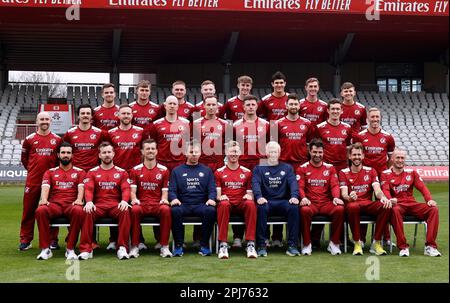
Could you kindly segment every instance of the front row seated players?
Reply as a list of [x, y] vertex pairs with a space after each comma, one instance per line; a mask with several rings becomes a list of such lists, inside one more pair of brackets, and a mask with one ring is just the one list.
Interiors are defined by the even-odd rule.
[[[360, 230], [360, 214], [373, 215], [376, 217], [376, 221], [374, 239], [370, 252], [379, 255], [385, 255], [386, 253], [382, 246], [381, 242], [383, 231], [389, 222], [392, 206], [391, 200], [387, 199], [381, 189], [376, 170], [367, 166], [363, 166], [364, 154], [364, 146], [360, 143], [354, 143], [348, 151], [348, 157], [351, 163], [350, 167], [344, 169], [339, 172], [339, 178], [342, 197], [346, 203], [345, 206], [349, 224], [353, 234], [354, 246], [353, 255], [363, 255], [363, 249]], [[373, 194], [375, 194], [377, 201], [372, 201]]]
[[[405, 168], [406, 152], [402, 150], [396, 149], [392, 156], [393, 166], [381, 174], [381, 184], [383, 192], [387, 198], [390, 198], [394, 205], [392, 209], [391, 222], [397, 238], [397, 247], [400, 249], [399, 256], [404, 257], [409, 257], [409, 248], [404, 234], [403, 223], [403, 216], [408, 215], [412, 215], [417, 217], [421, 220], [425, 220], [427, 224], [426, 242], [425, 243], [424, 254], [428, 256], [435, 257], [441, 256], [441, 254], [437, 249], [436, 237], [437, 237], [439, 221], [439, 213], [436, 201], [434, 201], [430, 192], [419, 175], [416, 170]], [[426, 203], [420, 203], [415, 200], [413, 193], [415, 187], [420, 191]]]
[[120, 259], [128, 259], [129, 256], [127, 252], [129, 240], [130, 228], [130, 216], [129, 209], [131, 206], [127, 203], [130, 199], [130, 187], [128, 173], [124, 170], [114, 165], [114, 150], [112, 145], [108, 142], [102, 142], [99, 147], [99, 157], [102, 163], [88, 172], [84, 181], [85, 191], [85, 199], [86, 203], [84, 207], [86, 214], [85, 222], [82, 228], [82, 233], [80, 243], [80, 252], [79, 259], [85, 260], [93, 257], [92, 234], [94, 223], [97, 219], [105, 217], [111, 217], [117, 220], [119, 229], [117, 257]]
[[78, 258], [74, 251], [84, 219], [83, 204], [84, 186], [83, 181], [85, 174], [83, 170], [72, 165], [72, 155], [73, 148], [69, 143], [64, 142], [58, 147], [57, 154], [60, 163], [58, 167], [47, 170], [43, 176], [42, 183], [41, 199], [38, 207], [36, 211], [36, 218], [39, 231], [39, 244], [41, 251], [37, 258], [39, 260], [46, 260], [52, 257], [52, 253], [50, 247], [51, 238], [50, 225], [50, 220], [57, 217], [64, 216], [70, 218], [70, 227], [67, 239], [66, 251], [65, 255], [68, 260], [73, 260]]
[[257, 202], [257, 228], [256, 232], [257, 252], [259, 257], [266, 257], [267, 253], [265, 241], [267, 234], [267, 219], [269, 215], [281, 215], [287, 217], [288, 224], [288, 247], [286, 254], [290, 256], [296, 256], [300, 255], [298, 248], [299, 212], [299, 193], [298, 186], [292, 166], [285, 163], [279, 162], [281, 150], [280, 145], [274, 141], [270, 141], [266, 146], [267, 163], [256, 166], [253, 171], [252, 182], [253, 193]]
[[210, 168], [198, 162], [201, 154], [201, 145], [196, 142], [189, 142], [186, 147], [185, 151], [187, 159], [186, 163], [175, 168], [171, 173], [169, 185], [169, 200], [172, 207], [172, 232], [175, 243], [175, 248], [172, 255], [180, 258], [183, 254], [184, 233], [183, 224], [183, 217], [192, 215], [202, 217], [200, 248], [199, 254], [203, 256], [211, 256], [211, 251], [208, 244], [216, 219], [216, 199], [217, 195], [213, 172]]
[[311, 160], [300, 166], [297, 170], [297, 177], [301, 200], [300, 202], [301, 228], [303, 242], [302, 255], [311, 255], [312, 251], [311, 238], [311, 223], [313, 216], [318, 215], [330, 216], [332, 222], [331, 227], [332, 231], [331, 236], [331, 240], [327, 249], [333, 255], [340, 255], [341, 251], [339, 247], [341, 233], [343, 232], [344, 217], [345, 215], [344, 203], [340, 198], [340, 193], [338, 177], [334, 167], [330, 164], [323, 162], [324, 149], [322, 141], [316, 138], [310, 141], [309, 150]]

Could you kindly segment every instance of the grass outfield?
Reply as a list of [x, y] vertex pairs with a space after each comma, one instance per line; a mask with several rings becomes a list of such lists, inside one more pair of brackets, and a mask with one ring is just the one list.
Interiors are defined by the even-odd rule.
[[[230, 250], [230, 260], [219, 260], [216, 255], [209, 257], [202, 257], [191, 250], [186, 251], [182, 258], [162, 259], [156, 251], [145, 252], [137, 259], [119, 261], [114, 254], [105, 250], [109, 233], [107, 228], [100, 228], [100, 249], [95, 251], [93, 259], [80, 263], [80, 280], [75, 282], [222, 282], [230, 283], [239, 282], [316, 282], [382, 282], [449, 282], [448, 212], [449, 196], [448, 183], [431, 183], [429, 187], [440, 208], [440, 226], [438, 238], [439, 249], [443, 255], [440, 259], [423, 256], [424, 231], [422, 226], [419, 227], [417, 248], [411, 248], [411, 258], [398, 258], [398, 250], [394, 249], [393, 255], [378, 257], [380, 263], [379, 280], [371, 281], [366, 280], [366, 271], [370, 271], [370, 255], [366, 248], [364, 256], [353, 256], [349, 253], [339, 256], [332, 256], [326, 252], [325, 242], [321, 252], [314, 251], [312, 256], [288, 257], [283, 249], [269, 250], [268, 258], [246, 259], [244, 250]], [[0, 258], [2, 262], [0, 269], [0, 282], [74, 282], [66, 280], [66, 271], [71, 269], [65, 263], [64, 248], [54, 252], [54, 257], [47, 261], [36, 261], [38, 252], [37, 227], [32, 249], [22, 252], [17, 251], [23, 187], [18, 186], [0, 186]], [[147, 226], [144, 230], [144, 235], [150, 245], [154, 245], [153, 234]], [[406, 226], [406, 235], [412, 246], [413, 226]], [[191, 239], [192, 228], [187, 227], [186, 240]], [[60, 229], [60, 239], [64, 239], [66, 232], [65, 228]]]

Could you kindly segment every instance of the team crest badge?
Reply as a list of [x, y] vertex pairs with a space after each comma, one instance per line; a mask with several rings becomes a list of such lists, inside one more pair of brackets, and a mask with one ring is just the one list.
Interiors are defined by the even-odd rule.
[[240, 174], [240, 178], [243, 179], [245, 178], [245, 175], [244, 174]]
[[187, 109], [184, 109], [184, 113], [187, 114], [189, 113], [189, 109], [185, 108]]
[[218, 130], [222, 130], [222, 126], [220, 125], [218, 125], [217, 128]]
[[204, 177], [204, 173], [202, 172], [200, 172], [199, 175], [200, 177]]
[[280, 174], [282, 176], [284, 176], [286, 174], [285, 171], [281, 171]]
[[360, 115], [360, 111], [359, 110], [355, 110], [354, 114], [356, 115]]
[[305, 125], [300, 125], [300, 130], [304, 130], [306, 127]]
[[182, 125], [178, 127], [179, 132], [180, 131], [184, 131], [184, 125], [183, 127]]
[[162, 179], [162, 175], [161, 174], [157, 174], [156, 176], [156, 180], [161, 180]]
[[367, 175], [364, 176], [364, 181], [368, 182], [367, 181], [369, 180], [369, 176]]
[[135, 132], [132, 136], [133, 139], [137, 139], [138, 138], [138, 134], [136, 133]]
[[114, 111], [114, 116], [118, 117], [119, 113], [117, 110], [115, 113]]
[[262, 132], [263, 131], [263, 127], [259, 127], [257, 128], [258, 132]]
[[328, 176], [329, 175], [329, 171], [327, 170], [326, 169], [323, 173], [323, 176]]
[[412, 179], [410, 175], [408, 175], [407, 177], [406, 175], [406, 180], [408, 181], [412, 181], [410, 180]]
[[343, 130], [341, 131], [342, 135], [347, 135], [347, 130]]
[[120, 177], [120, 175], [121, 174], [118, 173], [114, 174], [114, 178], [117, 179], [121, 178]]
[[321, 106], [317, 108], [318, 113], [319, 112], [322, 112], [323, 110], [323, 106], [322, 108]]
[[56, 145], [56, 140], [55, 139], [51, 139], [50, 142], [52, 145]]
[[71, 176], [72, 180], [73, 179], [77, 178], [77, 173], [72, 173]]
[[380, 139], [380, 143], [385, 144], [386, 143], [386, 139], [384, 137]]
[[149, 114], [154, 114], [155, 110], [154, 112], [154, 109], [150, 109], [149, 112]]
[[97, 136], [95, 135], [97, 134], [91, 134], [90, 137], [90, 139], [95, 140]]

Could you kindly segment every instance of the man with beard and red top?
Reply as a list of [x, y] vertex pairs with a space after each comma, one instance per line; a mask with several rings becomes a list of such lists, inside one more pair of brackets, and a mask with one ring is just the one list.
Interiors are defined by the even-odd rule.
[[287, 116], [275, 122], [278, 130], [278, 139], [272, 138], [272, 140], [278, 141], [281, 147], [282, 152], [279, 160], [292, 165], [295, 172], [299, 166], [308, 161], [308, 154], [307, 143], [312, 139], [313, 131], [310, 121], [299, 116], [299, 109], [300, 103], [296, 94], [290, 94], [286, 103], [287, 112]]
[[169, 172], [167, 168], [157, 163], [156, 158], [158, 152], [156, 142], [152, 139], [147, 139], [142, 142], [142, 147], [141, 151], [144, 159], [142, 163], [136, 166], [130, 171], [131, 189], [131, 202], [132, 206], [131, 213], [131, 246], [129, 255], [136, 258], [139, 256], [139, 237], [141, 233], [140, 222], [142, 217], [148, 215], [159, 217], [160, 221], [160, 233], [159, 240], [161, 245], [160, 252], [161, 257], [173, 257], [168, 247], [171, 225], [171, 211], [168, 199], [168, 192]]
[[233, 131], [235, 139], [240, 145], [243, 152], [240, 161], [241, 165], [251, 170], [252, 171], [255, 166], [260, 164], [260, 160], [266, 157], [265, 152], [265, 147], [266, 143], [270, 137], [270, 131], [269, 122], [257, 116], [258, 104], [256, 96], [249, 95], [244, 98], [244, 107], [245, 113], [243, 118], [234, 122], [233, 127]]
[[141, 127], [144, 131], [148, 131], [150, 127], [152, 122], [160, 118], [160, 109], [158, 105], [153, 102], [149, 99], [151, 92], [151, 84], [148, 80], [143, 80], [138, 83], [136, 89], [137, 101], [130, 103], [130, 106], [132, 110], [133, 119], [132, 120], [132, 124], [136, 126]]
[[229, 141], [226, 145], [227, 164], [216, 171], [215, 176], [217, 191], [217, 199], [219, 202], [217, 206], [217, 219], [219, 230], [218, 239], [220, 243], [219, 253], [218, 255], [219, 259], [229, 259], [227, 239], [228, 239], [228, 227], [231, 214], [238, 214], [243, 215], [245, 222], [246, 229], [245, 236], [247, 243], [247, 258], [257, 258], [255, 246], [255, 238], [257, 214], [256, 209], [256, 205], [253, 196], [251, 186], [251, 171], [239, 164], [239, 157], [241, 153], [238, 142], [234, 141]]
[[367, 124], [367, 114], [366, 107], [360, 103], [359, 103], [354, 100], [356, 93], [355, 88], [353, 84], [349, 82], [345, 82], [341, 87], [341, 94], [342, 100], [343, 112], [340, 118], [342, 122], [346, 123], [351, 126], [353, 135], [358, 134]]
[[[202, 101], [196, 104], [194, 109], [193, 116], [193, 120], [197, 120], [198, 118], [203, 117], [205, 116], [206, 112], [204, 105], [204, 101], [209, 97], [215, 96], [216, 92], [215, 83], [209, 80], [204, 80], [206, 81], [202, 82], [201, 87]], [[219, 102], [218, 105], [218, 111], [217, 116], [221, 118], [223, 118], [224, 115], [223, 110], [223, 104]]]
[[347, 147], [351, 144], [352, 134], [351, 128], [348, 124], [341, 122], [340, 117], [342, 113], [342, 106], [339, 100], [333, 98], [328, 104], [328, 109], [327, 111], [329, 116], [327, 120], [317, 125], [316, 130], [315, 137], [321, 139], [324, 145], [324, 154], [323, 158], [325, 162], [333, 165], [337, 172], [347, 167], [348, 166]]
[[288, 94], [285, 90], [286, 86], [286, 76], [278, 70], [276, 73], [272, 75], [271, 86], [272, 84], [273, 91], [272, 93], [262, 98], [258, 106], [258, 115], [266, 119], [267, 121], [278, 120], [286, 116], [287, 112], [286, 105]]
[[[35, 212], [39, 202], [41, 191], [42, 177], [47, 170], [56, 166], [57, 158], [56, 151], [61, 143], [61, 138], [50, 131], [51, 117], [47, 112], [42, 112], [37, 115], [36, 121], [37, 127], [37, 131], [25, 138], [22, 147], [21, 160], [22, 164], [27, 171], [23, 201], [23, 208], [20, 231], [20, 240], [19, 251], [27, 250], [32, 247], [31, 241], [33, 241], [35, 216]], [[55, 243], [50, 244], [52, 249], [57, 248], [57, 239], [58, 229], [52, 230], [52, 239]]]
[[223, 111], [226, 119], [229, 120], [235, 121], [243, 118], [244, 114], [244, 103], [243, 101], [245, 97], [251, 93], [253, 82], [252, 78], [248, 76], [244, 75], [245, 76], [240, 76], [237, 80], [237, 86], [239, 93], [238, 95], [231, 98], [224, 104]]
[[[178, 80], [172, 84], [172, 94], [177, 98], [178, 102], [178, 112], [177, 110], [178, 117], [184, 118], [192, 122], [192, 115], [194, 111], [195, 107], [192, 103], [186, 101], [186, 84], [184, 81]], [[161, 116], [165, 116], [166, 114], [164, 104], [161, 104], [160, 107]]]
[[300, 116], [309, 120], [312, 122], [312, 126], [314, 127], [318, 124], [327, 120], [327, 103], [323, 101], [318, 98], [318, 94], [320, 87], [319, 80], [316, 78], [310, 78], [306, 80], [305, 89], [307, 94], [306, 98], [300, 100]]
[[116, 96], [114, 84], [108, 83], [103, 86], [102, 91], [103, 105], [99, 106], [94, 109], [93, 124], [95, 127], [99, 128], [104, 131], [108, 131], [108, 130], [118, 126], [119, 122], [118, 114], [119, 106], [115, 104], [115, 100]]
[[[409, 257], [409, 248], [404, 234], [403, 223], [403, 217], [407, 215], [415, 216], [422, 220], [426, 221], [427, 225], [426, 241], [424, 251], [424, 255], [435, 257], [441, 256], [441, 254], [437, 249], [437, 245], [436, 241], [439, 224], [439, 212], [436, 201], [434, 201], [429, 190], [416, 170], [405, 168], [406, 151], [396, 149], [392, 155], [393, 166], [381, 174], [381, 183], [384, 194], [390, 199], [393, 204], [391, 220], [397, 240], [397, 245], [400, 250], [399, 256], [404, 257]], [[419, 190], [425, 200], [425, 203], [417, 202], [413, 194], [415, 188]]]
[[341, 234], [343, 230], [343, 226], [345, 215], [344, 203], [340, 198], [340, 191], [338, 177], [335, 168], [330, 164], [323, 162], [324, 146], [320, 139], [314, 138], [309, 145], [310, 161], [300, 166], [297, 171], [297, 177], [301, 199], [300, 204], [300, 218], [303, 241], [302, 255], [311, 255], [312, 250], [310, 230], [312, 217], [316, 215], [321, 215], [330, 216], [332, 222], [331, 226], [332, 230], [331, 235], [331, 239], [327, 249], [332, 255], [338, 255], [342, 253], [339, 247]]
[[[372, 167], [363, 166], [362, 162], [364, 158], [364, 147], [359, 143], [354, 143], [350, 148], [348, 153], [351, 164], [349, 168], [344, 169], [339, 172], [339, 178], [342, 198], [346, 202], [345, 207], [351, 229], [353, 234], [354, 246], [353, 255], [363, 255], [363, 250], [360, 233], [360, 215], [363, 214], [376, 216], [376, 223], [374, 239], [370, 252], [379, 255], [385, 255], [386, 253], [382, 246], [381, 241], [383, 230], [388, 225], [390, 218], [392, 205], [390, 200], [382, 192], [376, 171]], [[374, 193], [377, 201], [372, 200]]]
[[92, 107], [88, 104], [81, 104], [78, 109], [78, 117], [79, 121], [78, 126], [70, 128], [64, 136], [63, 141], [70, 143], [73, 148], [72, 161], [74, 166], [82, 169], [86, 172], [94, 167], [98, 166], [98, 161], [99, 161], [97, 153], [100, 143], [106, 140], [106, 137], [102, 131], [102, 130], [92, 125], [92, 118], [93, 112]]
[[194, 121], [193, 126], [193, 137], [197, 142], [201, 142], [202, 148], [202, 153], [198, 162], [211, 168], [213, 172], [224, 165], [224, 154], [223, 150], [226, 139], [226, 134], [232, 137], [232, 129], [229, 129], [231, 125], [226, 121], [217, 117], [218, 102], [216, 97], [207, 97], [204, 102], [204, 105], [206, 112], [205, 116]]
[[127, 104], [122, 104], [119, 109], [119, 116], [120, 122], [119, 126], [108, 131], [108, 141], [111, 142], [114, 148], [115, 155], [114, 160], [115, 165], [128, 171], [135, 166], [141, 163], [141, 157], [140, 148], [143, 137], [144, 130], [140, 127], [132, 125], [133, 116], [131, 107]]
[[117, 220], [119, 229], [117, 257], [122, 260], [130, 258], [127, 252], [130, 230], [130, 216], [129, 209], [131, 205], [127, 203], [130, 199], [130, 185], [127, 172], [123, 169], [114, 165], [114, 149], [110, 142], [103, 142], [99, 148], [99, 157], [102, 163], [88, 172], [84, 181], [85, 191], [85, 199], [86, 203], [83, 209], [86, 213], [85, 221], [82, 227], [82, 233], [80, 243], [80, 252], [79, 259], [86, 260], [93, 257], [92, 236], [95, 221], [100, 218], [107, 217], [111, 217]]
[[[365, 156], [363, 161], [363, 165], [371, 167], [375, 169], [380, 178], [382, 172], [390, 167], [390, 158], [395, 148], [395, 140], [392, 135], [381, 128], [381, 113], [379, 109], [375, 108], [370, 108], [368, 111], [368, 128], [362, 131], [353, 138], [353, 142], [360, 142], [364, 147]], [[390, 238], [389, 227], [386, 227], [384, 231], [384, 240], [388, 246], [390, 244]], [[362, 241], [365, 241], [367, 228], [365, 224], [361, 226]]]
[[174, 96], [168, 96], [166, 99], [164, 104], [166, 112], [166, 116], [155, 121], [152, 126], [149, 133], [149, 138], [156, 140], [158, 148], [157, 162], [166, 167], [171, 171], [176, 167], [185, 163], [185, 156], [183, 151], [184, 145], [190, 138], [190, 124], [188, 120], [177, 115], [178, 107], [178, 99]]
[[41, 200], [36, 211], [36, 219], [39, 230], [39, 239], [41, 251], [37, 258], [39, 260], [46, 260], [52, 257], [52, 253], [50, 249], [50, 220], [54, 218], [63, 216], [70, 219], [70, 227], [68, 235], [66, 239], [67, 243], [65, 257], [69, 260], [75, 260], [78, 258], [74, 251], [84, 219], [83, 205], [84, 189], [83, 181], [86, 173], [81, 169], [73, 166], [72, 161], [72, 146], [66, 142], [62, 142], [57, 153], [60, 164], [59, 166], [46, 171], [42, 180], [42, 185]]

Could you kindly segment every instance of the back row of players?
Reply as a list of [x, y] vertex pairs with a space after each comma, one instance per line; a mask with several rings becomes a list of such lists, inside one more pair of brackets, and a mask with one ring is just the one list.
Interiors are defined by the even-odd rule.
[[[172, 89], [173, 95], [168, 97], [160, 107], [149, 100], [151, 86], [148, 81], [141, 81], [136, 88], [138, 101], [120, 106], [114, 105], [115, 91], [113, 84], [105, 84], [102, 90], [104, 104], [92, 110], [89, 105], [81, 105], [78, 110], [79, 125], [66, 132], [63, 140], [71, 144], [73, 151], [73, 166], [85, 171], [98, 169], [98, 147], [105, 141], [111, 142], [114, 154], [114, 165], [131, 173], [142, 162], [141, 143], [147, 138], [154, 139], [158, 150], [156, 158], [159, 167], [166, 167], [169, 172], [186, 162], [185, 144], [193, 137], [202, 143], [201, 153], [199, 161], [215, 171], [224, 166], [224, 143], [233, 137], [241, 147], [240, 165], [252, 171], [266, 156], [266, 143], [270, 140], [278, 141], [281, 147], [280, 160], [291, 165], [294, 172], [309, 159], [308, 144], [312, 138], [320, 138], [323, 143], [323, 160], [334, 166], [336, 172], [347, 169], [348, 164], [347, 147], [353, 142], [361, 142], [365, 154], [363, 164], [373, 168], [378, 176], [388, 168], [388, 160], [395, 147], [394, 138], [380, 128], [381, 112], [373, 107], [367, 113], [364, 106], [354, 101], [355, 89], [351, 83], [344, 83], [341, 90], [343, 101], [335, 99], [327, 103], [318, 99], [319, 81], [315, 78], [307, 79], [305, 87], [308, 96], [300, 101], [296, 95], [285, 93], [286, 77], [278, 71], [272, 78], [273, 93], [258, 101], [256, 97], [251, 95], [252, 79], [246, 75], [238, 78], [239, 95], [229, 100], [224, 105], [220, 104], [215, 96], [214, 82], [206, 81], [200, 86], [204, 101], [194, 106], [185, 100], [186, 86], [182, 81], [174, 81]], [[48, 186], [50, 181], [42, 180], [44, 172], [57, 164], [55, 151], [62, 139], [49, 132], [50, 118], [47, 113], [40, 113], [37, 118], [38, 131], [26, 138], [23, 145], [22, 163], [28, 171], [24, 199], [24, 207], [20, 237], [20, 250], [29, 249], [33, 236], [35, 212], [41, 196], [41, 184]], [[42, 247], [41, 258], [49, 255], [50, 242], [56, 240], [58, 231], [53, 231]], [[358, 186], [349, 186], [350, 201], [357, 199]], [[126, 247], [119, 238], [118, 255], [126, 256]], [[428, 250], [434, 249], [433, 254], [438, 254], [434, 240], [427, 242]], [[60, 180], [61, 189], [72, 187], [74, 183]], [[169, 255], [167, 243], [162, 243], [161, 255]], [[405, 243], [401, 248], [403, 256], [409, 254]], [[399, 186], [396, 191], [408, 191], [410, 186]], [[361, 248], [359, 239], [355, 239], [357, 254]], [[73, 257], [74, 251], [68, 247], [68, 255]], [[81, 205], [83, 196], [73, 203]], [[41, 204], [47, 204], [48, 199], [41, 199]], [[411, 181], [411, 175], [407, 175], [406, 181]], [[101, 181], [108, 187], [110, 181]], [[429, 232], [438, 231], [429, 227]], [[434, 217], [432, 224], [438, 225]], [[415, 179], [419, 178], [417, 174], [412, 174]], [[432, 197], [428, 194], [427, 203]], [[340, 240], [333, 239], [335, 244]], [[350, 178], [350, 183], [356, 182]], [[166, 231], [161, 234], [161, 240]], [[248, 249], [253, 257], [253, 251]]]

